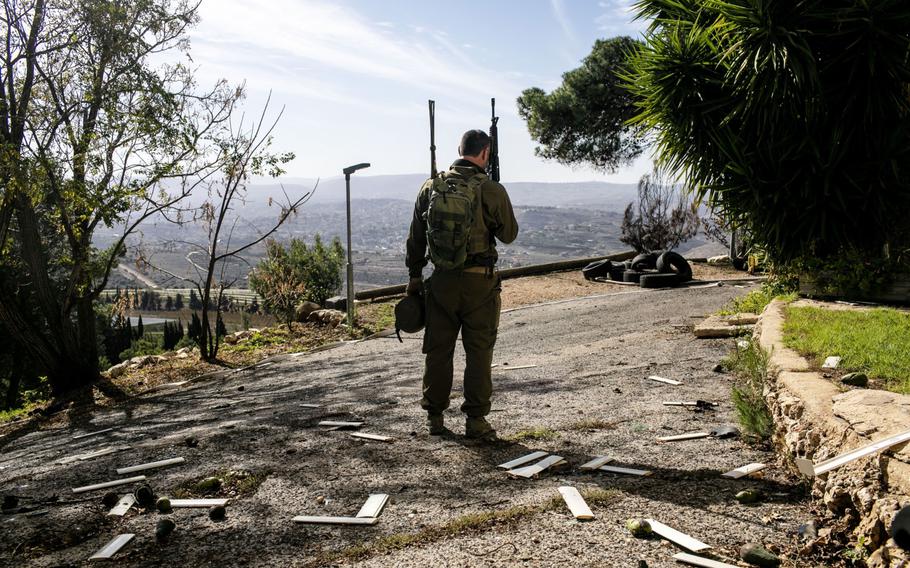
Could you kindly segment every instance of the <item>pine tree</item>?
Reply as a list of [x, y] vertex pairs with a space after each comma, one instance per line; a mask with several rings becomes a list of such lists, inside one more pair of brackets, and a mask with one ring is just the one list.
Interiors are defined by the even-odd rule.
[[136, 329], [136, 336], [135, 334], [136, 339], [142, 338], [144, 334], [144, 330], [142, 317], [141, 313], [138, 318], [138, 321]]
[[176, 310], [180, 310], [184, 308], [184, 301], [183, 296], [181, 293], [177, 293], [175, 297], [174, 303], [174, 307]]

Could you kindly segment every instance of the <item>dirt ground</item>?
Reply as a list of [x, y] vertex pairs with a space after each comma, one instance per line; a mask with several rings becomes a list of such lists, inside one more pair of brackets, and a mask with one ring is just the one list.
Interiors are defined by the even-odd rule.
[[[731, 376], [711, 370], [733, 346], [733, 340], [695, 340], [690, 331], [692, 322], [748, 290], [740, 285], [658, 291], [594, 283], [587, 299], [513, 308], [503, 313], [494, 372], [494, 406], [490, 418], [503, 440], [489, 445], [465, 440], [458, 406], [463, 355], [456, 354], [456, 385], [446, 421], [452, 432], [439, 438], [426, 435], [419, 406], [421, 369], [420, 335], [347, 343], [336, 348], [297, 356], [277, 355], [257, 367], [167, 389], [108, 407], [84, 407], [58, 420], [11, 425], [0, 431], [0, 493], [17, 496], [26, 510], [0, 516], [0, 566], [78, 566], [119, 533], [137, 535], [112, 561], [116, 566], [549, 566], [567, 563], [596, 566], [670, 568], [677, 548], [663, 539], [634, 539], [623, 526], [627, 517], [651, 517], [712, 545], [715, 555], [734, 562], [739, 545], [756, 541], [782, 554], [785, 566], [838, 566], [832, 558], [799, 556], [796, 528], [816, 515], [801, 483], [789, 475], [772, 451], [737, 440], [705, 439], [660, 444], [655, 437], [709, 429], [734, 422], [730, 396]], [[180, 456], [186, 463], [146, 473], [158, 496], [230, 498], [225, 521], [211, 521], [204, 509], [181, 509], [169, 515], [178, 527], [164, 543], [155, 541], [155, 524], [166, 515], [132, 509], [123, 518], [106, 516], [101, 491], [74, 494], [71, 488], [119, 478], [115, 468]], [[297, 515], [354, 515], [370, 493], [387, 493], [391, 500], [374, 527], [301, 526], [290, 520]], [[565, 457], [570, 466], [530, 480], [510, 479], [497, 465], [537, 449]], [[581, 472], [576, 467], [596, 455], [611, 455], [617, 465], [651, 470], [650, 478]], [[574, 520], [555, 490], [562, 484], [579, 488], [596, 517], [585, 524]], [[363, 420], [362, 432], [392, 436], [392, 443], [365, 441], [317, 425], [322, 420]], [[729, 480], [718, 474], [758, 460], [770, 464], [762, 479]], [[662, 404], [663, 400], [717, 400], [717, 410], [701, 414]], [[746, 487], [762, 490], [766, 500], [755, 506], [739, 505], [732, 496]], [[106, 448], [118, 449], [115, 453], [59, 465], [58, 460]], [[195, 485], [210, 475], [224, 480], [221, 488], [208, 495]], [[674, 387], [646, 380], [652, 374], [680, 380]], [[551, 289], [572, 290], [569, 278], [557, 277]], [[73, 438], [108, 428], [114, 430], [78, 439]]]

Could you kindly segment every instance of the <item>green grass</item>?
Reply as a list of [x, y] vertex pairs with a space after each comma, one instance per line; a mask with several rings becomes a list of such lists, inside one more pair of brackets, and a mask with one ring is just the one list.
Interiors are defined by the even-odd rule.
[[784, 341], [787, 346], [813, 359], [819, 365], [828, 356], [841, 356], [840, 368], [846, 370], [863, 371], [872, 378], [882, 382], [887, 389], [899, 393], [910, 394], [910, 357], [906, 356], [910, 344], [910, 313], [885, 308], [866, 311], [831, 310], [807, 307], [787, 307], [784, 329]]
[[736, 380], [732, 388], [732, 398], [737, 417], [744, 434], [760, 441], [764, 441], [770, 438], [773, 427], [773, 420], [763, 395], [763, 388], [768, 376], [768, 354], [752, 341], [747, 339], [748, 345], [745, 349], [737, 346], [724, 361], [722, 365], [733, 373]]
[[512, 435], [505, 438], [506, 441], [517, 442], [529, 440], [548, 440], [558, 438], [558, 433], [551, 429], [544, 427], [536, 427], [526, 430], [522, 430]]
[[32, 404], [13, 409], [0, 411], [0, 424], [8, 422], [18, 418], [26, 416], [31, 410], [37, 406], [37, 404]]
[[616, 425], [615, 423], [602, 419], [595, 418], [591, 419], [586, 419], [570, 424], [566, 429], [573, 430], [587, 431], [594, 430], [608, 430], [615, 429]]
[[255, 332], [247, 339], [234, 345], [224, 344], [220, 347], [226, 351], [239, 353], [255, 351], [265, 347], [284, 344], [289, 342], [291, 338], [290, 334], [286, 328], [273, 327], [265, 329], [260, 332]]
[[719, 315], [731, 315], [739, 313], [747, 313], [760, 314], [770, 302], [776, 298], [780, 298], [786, 301], [792, 301], [796, 299], [796, 293], [786, 294], [782, 295], [765, 287], [754, 290], [743, 296], [734, 298], [729, 302], [719, 311]]

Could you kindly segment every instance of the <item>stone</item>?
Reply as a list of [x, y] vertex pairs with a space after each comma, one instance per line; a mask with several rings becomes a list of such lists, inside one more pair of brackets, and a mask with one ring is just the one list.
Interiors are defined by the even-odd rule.
[[322, 309], [320, 305], [311, 301], [303, 301], [295, 308], [295, 321], [299, 323], [306, 322], [310, 314], [315, 311]]
[[751, 504], [759, 502], [762, 498], [761, 492], [755, 489], [747, 489], [739, 492], [735, 495], [735, 499], [742, 504]]
[[232, 345], [236, 344], [239, 341], [238, 336], [233, 334], [229, 334], [223, 338], [223, 341], [227, 344]]
[[732, 265], [731, 258], [727, 255], [719, 255], [717, 256], [710, 257], [706, 260], [709, 265], [724, 266], [728, 266]]
[[184, 442], [187, 447], [194, 448], [198, 446], [199, 442], [197, 438], [190, 436], [186, 438], [185, 438]]
[[174, 357], [177, 359], [186, 359], [190, 357], [189, 353], [185, 352], [181, 353], [179, 353]]
[[176, 526], [175, 522], [169, 518], [165, 518], [158, 521], [155, 532], [157, 541], [164, 540], [172, 533]]
[[860, 387], [864, 388], [868, 386], [868, 378], [866, 374], [861, 372], [852, 372], [845, 375], [841, 378], [841, 383], [848, 386], [853, 386]]
[[799, 536], [804, 540], [810, 541], [818, 538], [818, 531], [817, 526], [814, 520], [811, 520], [806, 523], [799, 526], [798, 531]]
[[343, 296], [333, 296], [325, 301], [326, 308], [338, 310], [347, 310], [347, 298]]
[[725, 369], [723, 365], [722, 364], [718, 364], [713, 367], [712, 371], [716, 373], [724, 373]]
[[775, 555], [760, 545], [755, 543], [750, 543], [743, 545], [740, 549], [740, 558], [744, 561], [752, 565], [762, 568], [776, 568], [781, 565], [781, 560]]
[[225, 519], [226, 515], [226, 508], [220, 505], [213, 507], [209, 510], [209, 518], [214, 521], [220, 521]]
[[111, 379], [114, 379], [123, 376], [127, 371], [129, 366], [129, 362], [121, 362], [120, 364], [110, 367], [107, 372], [107, 376]]
[[344, 321], [346, 317], [345, 313], [338, 310], [330, 309], [324, 309], [320, 310], [316, 310], [309, 315], [307, 321], [316, 322], [320, 322], [331, 326], [332, 327], [336, 327]]

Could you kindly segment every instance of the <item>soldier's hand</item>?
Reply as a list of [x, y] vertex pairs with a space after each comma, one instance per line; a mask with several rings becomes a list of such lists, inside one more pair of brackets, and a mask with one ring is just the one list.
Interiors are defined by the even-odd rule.
[[407, 295], [421, 295], [423, 292], [423, 281], [421, 277], [411, 277], [406, 287], [406, 291]]

